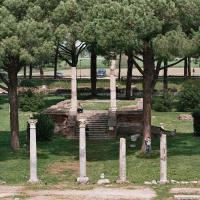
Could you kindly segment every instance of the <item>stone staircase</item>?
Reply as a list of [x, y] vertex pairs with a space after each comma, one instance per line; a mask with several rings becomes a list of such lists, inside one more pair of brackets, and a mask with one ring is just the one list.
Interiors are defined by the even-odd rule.
[[[81, 119], [86, 119], [86, 123], [88, 128], [89, 128], [88, 135], [89, 135], [89, 139], [111, 139], [108, 132], [108, 111], [85, 111], [82, 113], [78, 114], [78, 120]], [[79, 127], [77, 124], [76, 131], [76, 135], [78, 138], [79, 134]]]

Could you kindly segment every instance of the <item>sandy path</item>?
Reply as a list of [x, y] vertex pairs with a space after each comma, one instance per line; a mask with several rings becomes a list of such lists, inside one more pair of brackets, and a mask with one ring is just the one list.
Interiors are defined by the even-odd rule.
[[113, 188], [106, 188], [100, 187], [90, 190], [73, 190], [69, 189], [65, 190], [33, 190], [29, 190], [25, 187], [0, 186], [0, 198], [13, 199], [15, 195], [16, 196], [24, 196], [27, 198], [25, 199], [34, 200], [52, 200], [56, 199], [57, 200], [61, 199], [74, 200], [137, 200], [135, 199], [142, 200], [148, 200], [152, 199], [157, 196], [156, 195], [155, 191], [149, 188], [143, 187], [139, 187], [135, 189]]

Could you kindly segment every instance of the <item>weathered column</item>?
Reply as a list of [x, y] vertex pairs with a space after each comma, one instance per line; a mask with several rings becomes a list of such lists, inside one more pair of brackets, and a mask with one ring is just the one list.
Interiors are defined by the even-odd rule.
[[76, 67], [71, 67], [71, 105], [70, 110], [69, 112], [70, 116], [76, 116], [77, 114], [77, 71]]
[[117, 108], [116, 101], [116, 82], [115, 71], [116, 59], [114, 59], [111, 61], [110, 74], [110, 112], [116, 112]]
[[68, 138], [74, 138], [74, 137], [76, 134], [76, 130], [77, 114], [77, 71], [76, 67], [71, 67], [71, 106], [69, 112], [68, 120], [67, 122], [68, 130], [67, 132]]
[[79, 154], [80, 170], [80, 177], [77, 178], [77, 182], [82, 184], [86, 184], [89, 180], [89, 179], [86, 175], [86, 133], [85, 135], [86, 122], [83, 118], [82, 120], [81, 118], [79, 128], [80, 128], [79, 143]]
[[119, 155], [120, 153], [119, 158], [119, 181], [118, 179], [117, 183], [125, 183], [126, 181], [126, 139], [124, 138], [120, 138], [120, 150]]
[[164, 131], [164, 129], [165, 128], [161, 127], [160, 145], [160, 184], [166, 184], [168, 182], [167, 179], [167, 137]]
[[37, 177], [37, 157], [36, 140], [36, 126], [37, 120], [33, 119], [29, 119], [28, 122], [30, 126], [30, 177], [29, 182], [33, 183], [37, 183], [39, 181]]
[[115, 128], [117, 123], [116, 114], [117, 109], [116, 100], [116, 82], [115, 71], [116, 59], [114, 55], [113, 58], [111, 62], [110, 73], [110, 101], [109, 116], [108, 123], [109, 129], [109, 133], [111, 136], [115, 136]]

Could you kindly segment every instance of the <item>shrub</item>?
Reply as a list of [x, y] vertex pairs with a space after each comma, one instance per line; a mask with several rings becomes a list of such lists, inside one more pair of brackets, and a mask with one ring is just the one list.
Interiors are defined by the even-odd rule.
[[173, 99], [172, 95], [168, 94], [168, 95], [164, 97], [165, 96], [162, 96], [158, 98], [153, 100], [153, 108], [155, 111], [162, 112], [166, 112], [171, 111], [173, 103]]
[[30, 80], [24, 79], [26, 80], [22, 80], [20, 84], [21, 87], [26, 87], [30, 88], [35, 87], [34, 83]]
[[[36, 135], [37, 141], [50, 141], [52, 138], [54, 131], [54, 123], [52, 119], [48, 116], [43, 114], [36, 114], [38, 115], [34, 115], [33, 118], [38, 120], [37, 124], [36, 125]], [[30, 134], [29, 123], [27, 129], [28, 136], [27, 139], [28, 137], [28, 141], [29, 143]]]
[[28, 111], [35, 112], [39, 110], [44, 107], [44, 98], [42, 94], [35, 94], [30, 90], [29, 90], [23, 94], [24, 95], [19, 98], [19, 104], [22, 111], [26, 112]]
[[178, 108], [177, 106], [178, 111], [182, 111], [185, 112], [189, 111], [189, 112], [194, 110], [195, 109], [200, 108], [200, 82], [198, 81], [187, 81], [187, 82], [183, 84], [183, 88], [179, 97]]
[[194, 111], [193, 112], [193, 120], [194, 134], [196, 136], [200, 136], [200, 110], [196, 110]]

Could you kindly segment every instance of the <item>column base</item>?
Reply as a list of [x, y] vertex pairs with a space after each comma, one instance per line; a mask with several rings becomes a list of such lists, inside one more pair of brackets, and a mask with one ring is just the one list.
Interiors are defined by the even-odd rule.
[[167, 180], [161, 180], [160, 179], [159, 184], [165, 185], [163, 184], [168, 184], [170, 182]]
[[69, 112], [69, 116], [71, 116], [76, 117], [77, 115], [77, 108], [76, 110], [72, 109], [70, 109]]
[[77, 116], [75, 113], [69, 111], [68, 120], [68, 125], [69, 127], [73, 127], [76, 126]]
[[119, 179], [115, 182], [118, 184], [124, 184], [129, 183], [127, 180], [123, 180]]
[[108, 117], [109, 117], [108, 120], [108, 126], [111, 127], [115, 127], [117, 124], [117, 120], [116, 111], [109, 110]]
[[81, 184], [87, 184], [89, 182], [89, 178], [87, 177], [78, 177], [77, 180], [78, 183]]
[[40, 180], [36, 178], [32, 178], [28, 180], [28, 184], [29, 183], [35, 184], [40, 182]]

